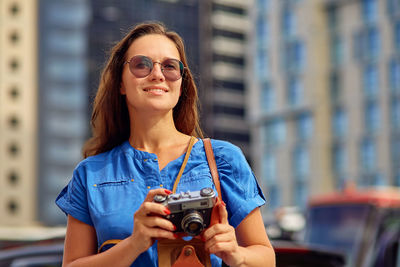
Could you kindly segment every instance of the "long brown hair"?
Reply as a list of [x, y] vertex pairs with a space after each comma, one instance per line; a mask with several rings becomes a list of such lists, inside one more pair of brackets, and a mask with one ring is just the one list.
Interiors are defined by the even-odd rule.
[[122, 78], [123, 65], [126, 60], [126, 53], [132, 43], [141, 36], [152, 34], [160, 34], [165, 36], [175, 43], [177, 48], [182, 62], [185, 68], [181, 88], [181, 95], [177, 104], [173, 110], [173, 117], [176, 129], [185, 134], [202, 138], [203, 136], [199, 123], [198, 107], [199, 103], [196, 85], [187, 64], [183, 40], [176, 32], [168, 31], [162, 23], [156, 22], [138, 24], [120, 41], [111, 49], [111, 54], [102, 73], [97, 93], [94, 102], [93, 111], [91, 120], [92, 132], [92, 136], [85, 144], [83, 148], [83, 156], [84, 158], [110, 150], [128, 140], [130, 133], [129, 115], [127, 105], [125, 99], [125, 95], [120, 95], [120, 86]]

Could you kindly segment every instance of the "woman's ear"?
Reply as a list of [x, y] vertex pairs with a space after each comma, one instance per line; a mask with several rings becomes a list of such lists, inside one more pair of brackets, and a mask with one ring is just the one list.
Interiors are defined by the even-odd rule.
[[122, 95], [126, 95], [126, 90], [122, 82], [121, 81], [120, 88], [120, 94]]

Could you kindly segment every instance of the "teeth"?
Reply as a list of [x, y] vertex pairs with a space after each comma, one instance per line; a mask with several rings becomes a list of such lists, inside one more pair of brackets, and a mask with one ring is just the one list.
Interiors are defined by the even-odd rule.
[[164, 92], [164, 90], [160, 89], [147, 89], [144, 91], [149, 92]]

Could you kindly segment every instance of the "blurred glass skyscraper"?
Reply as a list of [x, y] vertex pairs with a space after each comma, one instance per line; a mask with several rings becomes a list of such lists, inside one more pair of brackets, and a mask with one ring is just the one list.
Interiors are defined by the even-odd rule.
[[254, 166], [262, 181], [272, 207], [291, 204], [305, 207], [308, 196], [343, 188], [350, 180], [359, 186], [400, 185], [400, 137], [399, 133], [400, 115], [400, 73], [399, 48], [400, 2], [395, 0], [359, 0], [355, 1], [321, 0], [257, 0], [253, 10], [255, 27], [252, 45], [255, 58], [252, 66], [258, 78], [250, 84], [250, 97], [256, 103], [250, 107], [252, 123]]

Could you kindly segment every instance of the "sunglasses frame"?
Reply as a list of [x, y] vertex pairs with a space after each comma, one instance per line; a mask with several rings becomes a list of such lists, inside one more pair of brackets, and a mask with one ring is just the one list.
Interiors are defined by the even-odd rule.
[[[172, 58], [168, 58], [162, 61], [163, 62], [154, 61], [149, 57], [142, 55], [136, 55], [136, 56], [131, 57], [129, 61], [125, 61], [124, 64], [128, 64], [129, 69], [132, 75], [133, 75], [137, 78], [144, 78], [151, 74], [156, 63], [160, 64], [161, 71], [166, 80], [171, 81], [176, 81], [182, 78], [183, 78], [185, 71], [186, 67], [184, 65], [180, 60]], [[132, 72], [131, 63], [136, 58], [143, 58], [148, 59], [148, 61], [152, 63], [150, 70], [148, 74], [144, 76], [139, 76], [135, 75], [133, 71]], [[168, 60], [172, 60], [178, 62], [180, 71], [180, 77], [176, 79], [174, 79], [168, 78], [168, 74], [166, 75], [164, 71], [163, 63]]]

